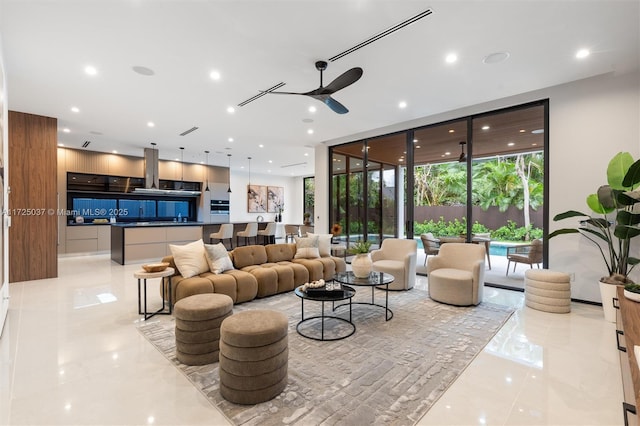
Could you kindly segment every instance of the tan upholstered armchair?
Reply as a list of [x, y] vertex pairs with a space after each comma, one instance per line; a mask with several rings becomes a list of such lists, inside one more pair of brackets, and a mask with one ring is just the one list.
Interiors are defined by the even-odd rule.
[[427, 259], [429, 255], [437, 255], [439, 251], [440, 244], [440, 240], [434, 237], [433, 233], [423, 233], [420, 237], [422, 242], [425, 255], [424, 265], [426, 265]]
[[233, 224], [228, 223], [226, 224], [221, 224], [218, 232], [209, 234], [211, 244], [215, 239], [217, 239], [224, 244], [224, 240], [228, 239], [230, 242], [230, 248], [233, 249], [233, 230], [234, 232]]
[[507, 248], [507, 255], [508, 263], [506, 273], [507, 276], [509, 272], [510, 263], [514, 262], [513, 272], [514, 273], [518, 262], [528, 264], [533, 269], [533, 264], [537, 264], [539, 269], [541, 261], [542, 263], [543, 251], [542, 239], [536, 239], [531, 242], [531, 244], [525, 245], [520, 245]]
[[414, 287], [416, 274], [417, 242], [412, 239], [402, 239], [388, 238], [383, 240], [380, 249], [371, 252], [372, 267], [374, 271], [388, 273], [394, 276], [394, 282], [389, 285], [389, 290], [408, 290]]
[[428, 284], [429, 294], [432, 299], [436, 301], [453, 305], [463, 306], [476, 305], [482, 302], [484, 282], [485, 260], [485, 249], [483, 245], [463, 243], [448, 243], [441, 246], [438, 255], [429, 257], [427, 264]]

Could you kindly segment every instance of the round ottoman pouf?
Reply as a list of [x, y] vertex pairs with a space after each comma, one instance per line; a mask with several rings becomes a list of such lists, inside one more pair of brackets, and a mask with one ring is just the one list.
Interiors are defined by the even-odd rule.
[[571, 309], [570, 305], [571, 301], [570, 278], [569, 274], [543, 269], [530, 269], [525, 272], [525, 305], [537, 310], [554, 313], [569, 313]]
[[267, 310], [251, 310], [238, 313], [224, 320], [220, 330], [220, 353], [219, 357], [220, 393], [228, 401], [239, 404], [255, 404], [267, 401], [275, 397], [285, 389], [288, 378], [287, 372], [288, 362], [288, 318], [283, 313]]
[[219, 350], [220, 328], [224, 319], [232, 315], [233, 301], [228, 295], [208, 293], [189, 296], [180, 300], [174, 305], [176, 350], [176, 357], [181, 363], [189, 365], [202, 365], [217, 362], [219, 358]]

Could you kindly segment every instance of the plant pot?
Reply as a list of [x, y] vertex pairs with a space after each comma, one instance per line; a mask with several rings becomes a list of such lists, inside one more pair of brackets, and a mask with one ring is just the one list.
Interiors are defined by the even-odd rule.
[[372, 269], [372, 262], [369, 253], [359, 253], [361, 254], [356, 254], [354, 259], [352, 260], [351, 265], [354, 276], [358, 278], [364, 278], [368, 277]]
[[617, 298], [617, 285], [600, 282], [599, 281], [599, 285], [604, 314], [605, 320], [609, 322], [616, 322], [616, 309], [613, 305], [613, 298]]

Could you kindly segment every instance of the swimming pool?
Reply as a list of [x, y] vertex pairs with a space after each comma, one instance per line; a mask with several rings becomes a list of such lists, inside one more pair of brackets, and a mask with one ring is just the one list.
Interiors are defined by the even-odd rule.
[[[490, 255], [501, 256], [506, 256], [507, 252], [507, 248], [523, 244], [523, 243], [502, 242], [498, 241], [492, 241], [490, 245], [489, 251]], [[418, 246], [418, 250], [422, 251], [424, 248], [421, 240], [418, 238], [416, 239]]]

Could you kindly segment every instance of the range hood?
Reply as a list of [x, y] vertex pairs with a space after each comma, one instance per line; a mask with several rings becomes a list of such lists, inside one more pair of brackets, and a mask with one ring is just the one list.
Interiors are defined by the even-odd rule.
[[178, 196], [187, 197], [193, 197], [201, 195], [200, 191], [174, 189], [160, 189], [159, 170], [159, 163], [158, 150], [151, 148], [144, 148], [144, 168], [145, 188], [136, 188], [132, 191], [137, 194], [146, 195]]

